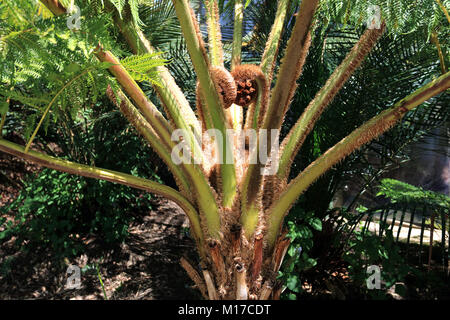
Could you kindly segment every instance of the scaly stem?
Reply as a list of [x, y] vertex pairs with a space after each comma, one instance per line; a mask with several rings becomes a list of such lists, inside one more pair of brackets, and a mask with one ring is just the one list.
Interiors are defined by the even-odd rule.
[[[116, 78], [124, 90], [132, 99], [136, 103], [143, 115], [145, 119], [157, 133], [160, 138], [162, 143], [166, 146], [167, 150], [174, 150], [175, 144], [171, 136], [172, 131], [168, 122], [151, 102], [147, 98], [141, 89], [119, 62], [111, 52], [100, 50], [95, 53], [101, 62], [108, 62], [113, 65], [108, 69]], [[214, 194], [200, 168], [192, 160], [188, 163], [182, 160], [182, 165], [191, 180], [201, 213], [205, 215], [208, 228], [211, 237], [215, 238], [219, 238], [220, 221], [219, 208], [216, 202], [216, 198]]]
[[183, 33], [190, 56], [200, 84], [205, 101], [204, 118], [210, 118], [214, 127], [209, 129], [218, 129], [224, 138], [222, 145], [220, 145], [220, 139], [216, 139], [219, 144], [219, 149], [220, 157], [225, 163], [220, 166], [223, 206], [226, 208], [231, 208], [237, 193], [237, 188], [235, 168], [233, 163], [227, 163], [226, 159], [232, 157], [232, 146], [227, 136], [227, 121], [222, 107], [220, 98], [213, 80], [210, 68], [210, 63], [205, 50], [197, 24], [193, 17], [187, 0], [173, 0], [176, 11]]
[[164, 162], [168, 166], [169, 170], [173, 175], [175, 180], [183, 195], [192, 202], [192, 194], [190, 191], [191, 186], [183, 167], [175, 165], [171, 158], [171, 151], [161, 140], [161, 139], [151, 126], [129, 100], [121, 90], [116, 93], [120, 101], [119, 104], [112, 90], [108, 87], [107, 94], [111, 101], [118, 107], [121, 112], [143, 137], [148, 142], [152, 148]]
[[[218, 5], [217, 0], [205, 0], [206, 15], [207, 19], [208, 31], [208, 40], [209, 54], [212, 67], [213, 66], [223, 67], [224, 63], [223, 51], [223, 47], [221, 39], [220, 18]], [[231, 120], [231, 124], [234, 129], [238, 129], [242, 118], [240, 111], [242, 111], [242, 109], [235, 105], [233, 105], [225, 111], [227, 117]]]
[[112, 63], [109, 70], [115, 77], [126, 92], [137, 105], [145, 118], [158, 133], [161, 139], [167, 146], [171, 146], [171, 133], [172, 129], [170, 125], [156, 107], [146, 96], [142, 90], [120, 63], [118, 59], [109, 51], [104, 51], [101, 47], [95, 54], [100, 61]]
[[[283, 29], [285, 20], [289, 6], [291, 0], [279, 0], [276, 15], [264, 52], [260, 66], [262, 71], [266, 77], [269, 87], [271, 83], [278, 53], [281, 36]], [[260, 123], [260, 119], [263, 119], [266, 110], [261, 110], [261, 99], [256, 103], [249, 107], [249, 111], [247, 114], [246, 127], [256, 129]]]
[[241, 51], [242, 47], [243, 27], [243, 17], [244, 9], [243, 0], [235, 0], [234, 15], [234, 28], [233, 37], [232, 50], [231, 71], [237, 66], [241, 64]]
[[275, 85], [264, 121], [263, 128], [279, 129], [294, 93], [297, 86], [296, 82], [301, 74], [311, 42], [310, 30], [312, 22], [319, 0], [303, 0], [301, 3], [291, 37], [288, 42], [285, 55], [284, 55], [278, 76], [279, 81]]
[[384, 33], [385, 24], [379, 29], [368, 29], [361, 37], [343, 61], [330, 77], [326, 83], [310, 103], [283, 142], [278, 172], [277, 174], [280, 179], [286, 179], [289, 174], [290, 168], [295, 157], [305, 140], [307, 136], [311, 131], [323, 112], [350, 77], [363, 61], [367, 54], [372, 50], [380, 36]]
[[276, 62], [276, 58], [278, 53], [281, 36], [290, 2], [290, 0], [279, 0], [276, 13], [275, 18], [263, 55], [261, 63], [261, 69], [268, 79], [272, 79], [273, 72]]
[[[243, 37], [243, 25], [244, 7], [243, 0], [235, 0], [234, 13], [234, 27], [232, 48], [231, 69], [232, 71], [237, 65], [238, 67], [241, 63], [242, 37]], [[243, 108], [238, 105], [234, 104], [229, 108], [228, 113], [232, 120], [233, 124], [233, 129], [239, 131], [242, 129], [243, 123]]]
[[266, 239], [270, 247], [273, 247], [278, 234], [281, 228], [283, 220], [290, 208], [301, 194], [315, 181], [329, 169], [361, 146], [374, 139], [395, 125], [409, 111], [420, 105], [425, 101], [450, 88], [450, 71], [429, 83], [397, 103], [392, 107], [382, 112], [355, 130], [312, 163], [290, 182], [287, 188], [274, 202], [269, 210], [270, 218], [268, 232]]
[[206, 15], [207, 19], [208, 31], [208, 37], [209, 49], [211, 64], [214, 66], [223, 66], [223, 49], [221, 40], [220, 19], [218, 5], [217, 0], [205, 0]]
[[[296, 81], [300, 74], [310, 45], [310, 29], [313, 17], [318, 4], [318, 0], [303, 0], [300, 6], [295, 25], [284, 56], [277, 83], [273, 91], [269, 106], [262, 125], [262, 129], [279, 129], [284, 116], [285, 111], [292, 97], [296, 87]], [[242, 196], [241, 217], [241, 222], [244, 226], [245, 232], [247, 238], [251, 237], [255, 232], [258, 222], [258, 216], [262, 209], [260, 201], [262, 176], [261, 173], [262, 163], [258, 163], [249, 165], [241, 187]], [[265, 143], [267, 147], [271, 146], [272, 137], [270, 132], [268, 132], [266, 141], [260, 141], [257, 138], [257, 146], [254, 151], [258, 155], [261, 143]]]
[[[182, 129], [189, 133], [190, 142], [193, 148], [200, 148], [196, 144], [194, 139], [201, 136], [201, 127], [193, 111], [183, 93], [168, 70], [165, 66], [158, 66], [156, 69], [162, 86], [153, 86], [164, 107], [169, 120], [173, 123], [176, 128]], [[116, 14], [114, 18], [115, 23], [119, 28], [125, 39], [135, 54], [154, 53], [158, 51], [151, 45], [142, 32], [135, 29], [135, 27], [125, 22]]]

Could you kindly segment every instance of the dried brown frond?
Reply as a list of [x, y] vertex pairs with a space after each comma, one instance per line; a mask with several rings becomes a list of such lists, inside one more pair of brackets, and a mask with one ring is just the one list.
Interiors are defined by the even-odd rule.
[[209, 253], [211, 257], [214, 268], [213, 268], [215, 272], [219, 287], [224, 285], [226, 281], [226, 275], [224, 259], [222, 255], [223, 250], [221, 250], [221, 244], [216, 240], [210, 240], [208, 243], [209, 249]]
[[185, 269], [190, 278], [194, 281], [195, 285], [200, 291], [202, 295], [205, 299], [208, 299], [207, 290], [206, 286], [203, 280], [197, 271], [192, 265], [186, 258], [182, 257], [180, 261], [181, 266]]
[[281, 266], [283, 260], [291, 241], [290, 238], [287, 237], [288, 231], [286, 228], [279, 237], [276, 245], [272, 259], [272, 271], [276, 273], [278, 272]]
[[261, 267], [262, 267], [263, 255], [263, 233], [259, 233], [255, 235], [254, 248], [254, 253], [251, 270], [251, 283], [252, 283], [257, 286], [261, 284], [257, 282], [257, 281], [260, 275]]

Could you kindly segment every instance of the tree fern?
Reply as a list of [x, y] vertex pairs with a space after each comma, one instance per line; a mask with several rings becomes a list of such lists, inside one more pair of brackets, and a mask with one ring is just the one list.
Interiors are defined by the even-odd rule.
[[[437, 77], [437, 54], [416, 67], [420, 55], [414, 56], [415, 44], [410, 42], [402, 46], [393, 41], [420, 30], [437, 32], [445, 53], [446, 25], [435, 24], [447, 18], [438, 3], [425, 8], [431, 1], [417, 0], [415, 12], [411, 12], [411, 3], [404, 0], [374, 0], [374, 5], [380, 5], [390, 37], [381, 55], [375, 43], [370, 42], [373, 55], [367, 55], [368, 68], [356, 74], [354, 68], [345, 68], [345, 84], [339, 81], [329, 89], [348, 90], [349, 97], [343, 98], [332, 90], [335, 104], [329, 106], [331, 121], [323, 123], [327, 116], [317, 120], [317, 126], [305, 142], [310, 148], [302, 172], [293, 179], [280, 179], [275, 175], [262, 177], [265, 163], [250, 164], [248, 158], [262, 150], [265, 137], [257, 140], [256, 149], [239, 152], [234, 139], [228, 139], [222, 144], [216, 139], [219, 155], [229, 155], [242, 161], [235, 165], [232, 160], [220, 165], [204, 154], [197, 139], [202, 133], [198, 120], [167, 69], [157, 65], [165, 62], [152, 53], [157, 52], [139, 29], [139, 9], [145, 9], [145, 1], [97, 1], [92, 11], [89, 6], [93, 1], [80, 3], [83, 18], [82, 29], [67, 30], [65, 24], [68, 2], [43, 1], [56, 16], [50, 19], [31, 16], [28, 23], [21, 11], [8, 21], [2, 21], [3, 68], [1, 100], [22, 106], [20, 101], [11, 101], [11, 95], [31, 97], [35, 105], [27, 109], [27, 122], [38, 122], [31, 137], [26, 148], [0, 138], [0, 150], [63, 171], [120, 183], [163, 195], [176, 202], [186, 211], [197, 241], [204, 278], [193, 277], [199, 287], [207, 288], [209, 297], [215, 299], [256, 299], [279, 298], [281, 290], [276, 277], [289, 243], [283, 228], [283, 220], [294, 203], [316, 180], [360, 147], [378, 137], [403, 119], [408, 124], [423, 120], [410, 117], [408, 112], [428, 100], [432, 103], [435, 97], [450, 87], [450, 72]], [[214, 65], [222, 64], [221, 58], [211, 62], [207, 51], [217, 52], [223, 44], [209, 32], [209, 48], [204, 45], [202, 1], [172, 0], [191, 61], [178, 70], [194, 69], [199, 84], [196, 96], [204, 124], [203, 129], [218, 129], [223, 137], [234, 124], [227, 111], [229, 103], [243, 106], [261, 99], [262, 111], [256, 129], [280, 129], [290, 105], [301, 111], [317, 93], [352, 46], [358, 41], [360, 28], [368, 18], [367, 3], [359, 0], [345, 1], [293, 0], [290, 7], [284, 5], [286, 33], [281, 31], [279, 22], [272, 28], [272, 17], [265, 34], [258, 33], [258, 27], [243, 39], [260, 40], [270, 33], [277, 35], [277, 41], [268, 46], [282, 54], [270, 56], [269, 66], [274, 61], [274, 87], [266, 82], [260, 66], [239, 66], [230, 72]], [[179, 191], [127, 175], [61, 160], [27, 149], [40, 127], [50, 126], [50, 114], [53, 119], [83, 116], [86, 105], [95, 108], [95, 101], [106, 89], [108, 98], [156, 151], [176, 179]], [[190, 136], [183, 140], [191, 147], [187, 154], [204, 156], [199, 163], [174, 163], [171, 151], [177, 152], [177, 144], [172, 140], [173, 129], [185, 129]], [[155, 106], [133, 78], [152, 83], [153, 68], [159, 68], [162, 86], [153, 86], [165, 109], [167, 119]], [[442, 111], [436, 107], [433, 112], [422, 113], [426, 122], [438, 122]], [[343, 32], [336, 36], [329, 36], [330, 29], [342, 30], [348, 26], [357, 31], [356, 35]], [[132, 52], [153, 54], [119, 59], [129, 55], [121, 46], [128, 45]], [[370, 96], [377, 92], [370, 79], [383, 89], [375, 102]], [[422, 36], [420, 45], [426, 48], [423, 54], [430, 54], [430, 45]], [[258, 63], [259, 54], [247, 49], [248, 56]], [[19, 0], [28, 8], [36, 9], [31, 0]], [[245, 96], [236, 89], [238, 85], [250, 88]], [[321, 205], [328, 206], [327, 195], [318, 196]], [[383, 30], [368, 30], [378, 39]], [[426, 22], [424, 15], [433, 15], [438, 18]], [[298, 79], [302, 88], [295, 95]], [[224, 8], [225, 2], [210, 2]], [[42, 61], [42, 66], [34, 64], [35, 59]], [[198, 87], [193, 76], [192, 89]], [[314, 58], [312, 65], [308, 66], [309, 57]], [[17, 46], [26, 49], [15, 53]], [[392, 75], [389, 67], [398, 71]], [[189, 274], [196, 274], [191, 266]]]

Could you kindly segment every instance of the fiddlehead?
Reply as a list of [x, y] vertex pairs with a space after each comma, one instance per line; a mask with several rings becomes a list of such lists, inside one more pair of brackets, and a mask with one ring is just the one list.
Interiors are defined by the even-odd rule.
[[[264, 114], [267, 103], [269, 91], [266, 78], [263, 73], [260, 67], [255, 65], [248, 64], [246, 65], [240, 65], [234, 68], [231, 74], [236, 82], [237, 94], [235, 104], [245, 107], [249, 107], [246, 124], [246, 128], [251, 128], [255, 120], [259, 124], [261, 120], [260, 117], [255, 118], [255, 105], [261, 105], [261, 110], [260, 115]], [[261, 99], [259, 104], [257, 99]]]

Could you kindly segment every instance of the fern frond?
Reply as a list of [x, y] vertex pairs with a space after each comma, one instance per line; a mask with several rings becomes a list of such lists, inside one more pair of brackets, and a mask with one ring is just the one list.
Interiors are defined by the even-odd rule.
[[445, 12], [440, 7], [449, 8], [450, 1], [446, 0], [440, 0], [439, 2], [435, 0], [373, 0], [369, 1], [363, 0], [349, 0], [345, 1], [339, 0], [329, 0], [327, 1], [322, 1], [320, 8], [319, 7], [320, 20], [328, 24], [332, 21], [335, 24], [359, 26], [366, 24], [371, 18], [371, 13], [370, 6], [378, 6], [381, 14], [381, 19], [385, 21], [387, 26], [387, 32], [391, 34], [403, 34], [412, 32], [416, 30], [420, 27], [426, 26], [431, 36], [432, 31], [441, 24], [441, 21], [446, 20]]
[[117, 13], [118, 11], [120, 17], [122, 18], [122, 13], [125, 6], [125, 0], [110, 0], [110, 1], [114, 6], [117, 10]]
[[158, 58], [163, 52], [158, 52], [156, 53], [150, 53], [139, 55], [135, 55], [125, 58], [120, 61], [124, 68], [129, 72], [133, 79], [139, 82], [144, 81], [150, 82], [155, 85], [162, 86], [157, 73], [157, 67], [166, 65], [168, 62], [168, 60], [163, 58]]
[[47, 106], [42, 116], [40, 121], [35, 129], [28, 142], [25, 148], [25, 152], [28, 152], [29, 148], [35, 137], [39, 129], [46, 117], [52, 106], [57, 100], [57, 99], [61, 99], [64, 100], [64, 91], [68, 91], [72, 89], [72, 84], [81, 78], [86, 74], [89, 72], [92, 67], [88, 68], [87, 68], [78, 74], [77, 74], [65, 84], [62, 87], [53, 98]]
[[36, 97], [29, 96], [31, 95], [24, 94], [17, 90], [9, 90], [4, 88], [0, 88], [0, 96], [7, 97], [15, 101], [17, 101], [24, 104], [25, 105], [30, 106], [36, 109], [36, 110], [40, 110], [43, 104], [47, 104], [51, 101], [48, 99], [44, 96]]

